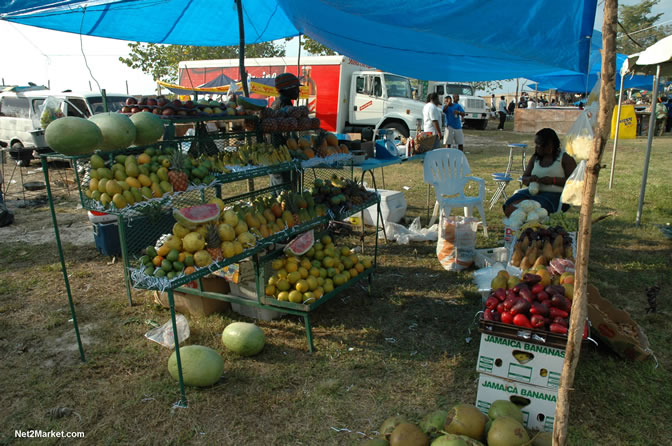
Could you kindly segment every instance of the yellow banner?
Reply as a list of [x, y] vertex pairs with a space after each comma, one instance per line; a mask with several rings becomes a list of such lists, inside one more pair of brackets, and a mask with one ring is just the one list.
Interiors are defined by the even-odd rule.
[[[635, 110], [633, 105], [621, 105], [621, 113], [619, 125], [619, 139], [635, 139], [636, 137], [637, 122], [636, 117]], [[611, 139], [615, 137], [617, 114], [618, 110], [617, 107], [613, 109], [611, 128]]]
[[[174, 84], [167, 83], [162, 81], [156, 81], [161, 87], [177, 89], [187, 91], [192, 91], [200, 93], [208, 93], [223, 94], [229, 91], [229, 86], [205, 88], [198, 88], [196, 87], [192, 88]], [[280, 96], [276, 88], [262, 83], [252, 81], [250, 84], [250, 93], [258, 94], [264, 96], [275, 97]], [[305, 85], [300, 87], [300, 92], [299, 99], [308, 99], [310, 90], [309, 86]], [[242, 85], [239, 81], [236, 85], [242, 89]]]

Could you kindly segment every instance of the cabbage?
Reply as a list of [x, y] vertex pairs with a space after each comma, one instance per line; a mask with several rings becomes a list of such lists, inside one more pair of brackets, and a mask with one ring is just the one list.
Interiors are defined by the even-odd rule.
[[524, 200], [518, 204], [518, 209], [522, 210], [526, 213], [528, 213], [532, 211], [536, 208], [535, 204], [539, 204], [535, 201], [531, 200]]
[[531, 195], [537, 195], [539, 192], [539, 183], [537, 182], [531, 182], [529, 185], [528, 189]]

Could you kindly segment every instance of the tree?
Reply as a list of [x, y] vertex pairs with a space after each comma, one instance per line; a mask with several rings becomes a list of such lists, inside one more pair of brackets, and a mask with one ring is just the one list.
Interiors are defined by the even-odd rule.
[[490, 91], [499, 90], [503, 88], [502, 81], [478, 81], [476, 82], [467, 82], [467, 84], [471, 85], [475, 91], [480, 90], [485, 92]]
[[[149, 74], [156, 80], [167, 82], [177, 82], [178, 62], [192, 60], [226, 59], [239, 57], [239, 46], [217, 46], [213, 47], [176, 45], [166, 45], [136, 42], [137, 43], [129, 43], [130, 52], [128, 57], [119, 57], [120, 62], [134, 69], [141, 69], [144, 73]], [[285, 45], [269, 42], [256, 44], [247, 45], [245, 49], [245, 56], [250, 58], [257, 57], [285, 56]]]
[[[656, 42], [667, 35], [672, 34], [672, 26], [668, 25], [662, 26], [653, 26], [664, 13], [655, 14], [651, 14], [652, 7], [658, 4], [660, 0], [643, 0], [639, 4], [631, 5], [620, 5], [618, 16], [618, 20], [620, 25], [617, 40], [617, 52], [629, 55], [639, 52]], [[635, 33], [628, 37], [627, 33]]]
[[314, 40], [307, 36], [302, 36], [302, 46], [310, 54], [315, 56], [336, 55], [337, 53], [333, 50], [322, 44]]

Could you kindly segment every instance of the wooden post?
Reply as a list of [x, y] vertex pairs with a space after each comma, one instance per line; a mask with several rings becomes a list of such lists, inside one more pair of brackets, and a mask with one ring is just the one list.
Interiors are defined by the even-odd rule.
[[239, 27], [240, 44], [239, 45], [239, 64], [241, 81], [243, 89], [244, 95], [249, 98], [249, 89], [247, 79], [247, 74], [245, 68], [245, 42], [244, 25], [242, 9], [242, 0], [235, 0], [238, 15]]
[[603, 40], [600, 98], [600, 107], [594, 145], [587, 162], [585, 179], [580, 213], [576, 261], [575, 284], [570, 320], [570, 327], [558, 397], [554, 425], [553, 446], [563, 446], [567, 444], [569, 412], [569, 400], [579, 359], [582, 337], [587, 314], [587, 282], [592, 223], [591, 224], [594, 200], [602, 155], [609, 134], [612, 111], [614, 105], [616, 52], [615, 48], [618, 0], [605, 0], [602, 32]]

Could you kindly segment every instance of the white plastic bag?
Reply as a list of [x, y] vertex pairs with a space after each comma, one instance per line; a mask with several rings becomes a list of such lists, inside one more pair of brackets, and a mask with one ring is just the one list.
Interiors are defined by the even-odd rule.
[[[145, 337], [150, 340], [160, 344], [171, 349], [175, 347], [173, 330], [171, 319], [159, 327], [151, 330], [145, 334]], [[190, 331], [187, 319], [181, 313], [176, 316], [176, 324], [178, 332], [178, 339], [180, 344], [190, 336]]]
[[436, 251], [438, 260], [444, 268], [449, 271], [460, 271], [470, 267], [474, 262], [476, 239], [476, 231], [480, 221], [472, 217], [450, 216], [446, 217], [442, 209], [439, 225], [439, 234]]
[[594, 140], [594, 132], [589, 115], [588, 111], [584, 110], [572, 125], [566, 137], [565, 144], [565, 150], [569, 155], [573, 157], [578, 161], [583, 160], [587, 160], [592, 149]]
[[[585, 179], [586, 161], [582, 159], [566, 181], [561, 197], [561, 201], [570, 205], [581, 206], [582, 202], [582, 198]], [[600, 202], [599, 197], [595, 194], [594, 204], [599, 204]]]
[[[386, 222], [385, 225], [386, 233], [388, 240], [393, 240], [400, 244], [408, 244], [412, 241], [433, 241], [438, 239], [438, 227], [436, 224], [428, 228], [421, 228], [420, 217], [417, 217], [407, 229], [402, 225], [391, 222]], [[379, 238], [383, 238], [384, 234], [381, 230], [379, 233]]]

